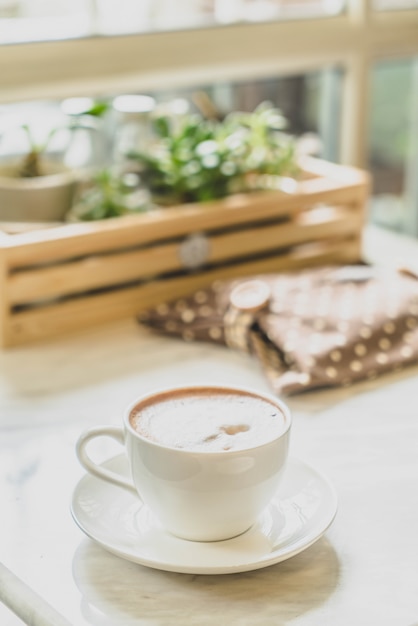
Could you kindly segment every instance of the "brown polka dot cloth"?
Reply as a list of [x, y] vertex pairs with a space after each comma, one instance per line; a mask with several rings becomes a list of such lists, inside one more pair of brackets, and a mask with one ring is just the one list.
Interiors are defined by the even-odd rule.
[[248, 352], [258, 359], [274, 391], [286, 395], [321, 387], [347, 385], [363, 379], [372, 379], [385, 372], [399, 369], [418, 360], [418, 277], [407, 272], [375, 268], [365, 265], [325, 267], [286, 273], [264, 275], [223, 282], [216, 281], [211, 286], [174, 301], [161, 304], [140, 316], [141, 322], [161, 332], [182, 337], [186, 341], [210, 341]]

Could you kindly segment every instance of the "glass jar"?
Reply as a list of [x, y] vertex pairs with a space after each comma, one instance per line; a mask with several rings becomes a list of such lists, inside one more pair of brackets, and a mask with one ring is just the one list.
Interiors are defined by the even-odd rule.
[[129, 154], [133, 152], [147, 152], [152, 140], [153, 134], [152, 130], [151, 117], [155, 107], [155, 98], [145, 95], [125, 94], [117, 96], [113, 99], [112, 104], [114, 123], [114, 134], [113, 157], [114, 162], [118, 164], [129, 159]]

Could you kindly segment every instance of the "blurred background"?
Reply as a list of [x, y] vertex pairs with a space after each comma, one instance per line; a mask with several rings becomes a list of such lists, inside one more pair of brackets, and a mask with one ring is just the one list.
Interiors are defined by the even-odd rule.
[[22, 136], [12, 130], [29, 122], [41, 136], [64, 119], [77, 116], [97, 101], [110, 105], [101, 120], [101, 143], [97, 144], [95, 126], [85, 122], [69, 139], [57, 134], [50, 148], [70, 166], [105, 165], [115, 147], [115, 132], [119, 143], [132, 132], [132, 121], [138, 126], [150, 104], [182, 113], [193, 108], [193, 93], [205, 91], [221, 116], [233, 110], [250, 111], [267, 99], [282, 110], [289, 123], [288, 131], [305, 139], [311, 153], [328, 160], [370, 169], [374, 186], [368, 209], [368, 221], [392, 230], [418, 237], [418, 0], [175, 0], [0, 0], [0, 160], [21, 151]]

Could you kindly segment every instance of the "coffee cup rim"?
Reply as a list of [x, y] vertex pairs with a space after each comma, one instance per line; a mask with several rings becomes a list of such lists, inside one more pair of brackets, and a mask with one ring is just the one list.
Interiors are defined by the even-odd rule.
[[254, 450], [268, 446], [281, 439], [289, 432], [292, 422], [292, 414], [290, 409], [284, 400], [275, 396], [271, 393], [260, 391], [251, 387], [247, 387], [235, 385], [225, 385], [214, 383], [197, 384], [186, 385], [173, 385], [154, 389], [139, 396], [129, 404], [124, 413], [124, 426], [127, 431], [136, 438], [143, 441], [148, 445], [189, 455], [194, 454], [201, 456], [225, 455], [226, 451], [204, 450], [191, 450], [167, 445], [153, 440], [146, 437], [135, 430], [130, 421], [130, 416], [133, 409], [140, 403], [154, 397], [171, 393], [172, 392], [181, 392], [201, 390], [219, 390], [236, 392], [254, 396], [263, 399], [276, 405], [283, 414], [285, 423], [280, 433], [271, 439], [263, 443], [246, 448], [227, 451], [228, 456], [241, 454], [247, 450]]

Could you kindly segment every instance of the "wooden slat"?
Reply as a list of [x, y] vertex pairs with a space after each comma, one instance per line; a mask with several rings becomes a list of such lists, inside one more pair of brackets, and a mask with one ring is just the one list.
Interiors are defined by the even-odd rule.
[[242, 263], [232, 266], [221, 267], [211, 271], [189, 275], [175, 279], [156, 280], [140, 286], [106, 294], [87, 296], [81, 299], [12, 314], [8, 319], [3, 334], [3, 346], [17, 345], [50, 337], [137, 314], [141, 311], [160, 302], [184, 295], [204, 285], [209, 285], [214, 279], [226, 279], [242, 276], [293, 269], [320, 264], [353, 262], [359, 260], [359, 238], [352, 238], [301, 246], [300, 250], [255, 261]]
[[349, 183], [357, 185], [364, 185], [368, 186], [370, 183], [370, 174], [365, 170], [350, 166], [350, 167], [307, 156], [302, 159], [300, 164], [303, 171], [310, 177], [322, 179], [324, 178], [340, 184], [345, 184]]
[[220, 229], [253, 221], [293, 214], [319, 203], [347, 203], [356, 202], [364, 196], [364, 184], [354, 181], [343, 183], [330, 178], [311, 178], [300, 183], [294, 193], [288, 194], [281, 192], [264, 192], [232, 196], [215, 202], [156, 210], [140, 216], [125, 217], [91, 223], [69, 224], [60, 227], [10, 236], [1, 242], [1, 249], [7, 256], [7, 262], [10, 268], [62, 260], [154, 242], [165, 239], [187, 235], [193, 226], [194, 231]]
[[10, 275], [8, 283], [11, 302], [15, 305], [28, 303], [47, 298], [54, 298], [117, 285], [156, 276], [168, 271], [175, 271], [181, 269], [181, 264], [178, 254], [179, 243], [162, 245], [135, 251], [109, 255], [96, 255], [66, 264], [23, 271]]
[[[29, 303], [35, 301], [126, 283], [182, 269], [182, 265], [179, 255], [179, 243], [162, 245], [136, 251], [102, 256], [94, 256], [67, 264], [18, 272], [9, 276], [8, 289], [10, 301], [13, 305]], [[207, 264], [226, 262], [232, 259], [279, 249], [306, 242], [343, 235], [355, 234], [361, 227], [362, 213], [340, 208], [338, 209], [318, 209], [299, 214], [292, 221], [264, 226], [255, 225], [249, 229], [210, 237], [210, 250]]]
[[258, 218], [268, 218], [287, 214], [300, 204], [300, 198], [289, 197], [290, 202], [283, 203], [283, 194], [271, 192], [231, 197], [224, 200], [202, 206], [190, 205], [186, 207], [174, 207], [157, 210], [138, 216], [121, 217], [94, 223], [71, 224], [47, 231], [39, 231], [13, 236], [8, 239], [6, 252], [9, 266], [13, 268], [45, 262], [65, 260], [86, 255], [113, 251], [119, 248], [132, 247], [186, 235], [192, 230], [208, 230], [242, 224], [254, 219], [255, 211]]
[[[313, 241], [318, 241], [343, 235], [349, 236], [358, 232], [362, 219], [362, 215], [342, 208], [338, 210], [315, 211], [299, 214], [294, 220], [275, 226], [269, 225], [264, 227], [226, 234], [211, 239], [211, 261], [224, 261], [225, 250], [228, 250], [228, 257], [237, 257], [263, 250], [279, 249]], [[315, 220], [315, 213], [319, 213]]]
[[0, 345], [1, 343], [1, 338], [4, 334], [8, 326], [9, 318], [9, 302], [8, 285], [7, 281], [8, 277], [4, 258], [0, 257]]

